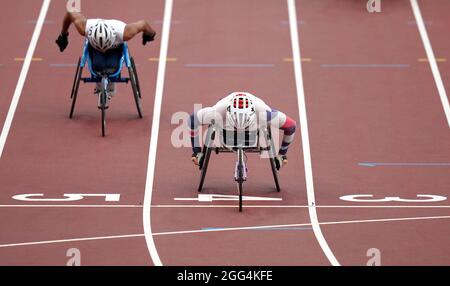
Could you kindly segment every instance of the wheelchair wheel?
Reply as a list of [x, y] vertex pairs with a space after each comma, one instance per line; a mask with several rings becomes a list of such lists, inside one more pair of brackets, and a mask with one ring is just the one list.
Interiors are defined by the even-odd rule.
[[100, 98], [101, 104], [101, 112], [102, 130], [102, 137], [105, 137], [106, 135], [106, 107], [107, 95], [106, 91], [102, 91], [100, 95], [102, 97]]
[[132, 87], [134, 97], [138, 114], [140, 118], [142, 118], [141, 105], [140, 87], [139, 87], [137, 79], [137, 75], [133, 59], [131, 59], [131, 67], [128, 68], [129, 72], [129, 75]]
[[236, 179], [238, 191], [239, 201], [239, 212], [242, 212], [243, 204], [243, 193], [244, 173], [244, 169], [245, 167], [243, 163], [243, 151], [244, 150], [240, 149], [238, 151], [238, 158], [237, 173], [237, 177]]
[[240, 178], [237, 183], [238, 184], [239, 200], [239, 212], [242, 212], [243, 204], [243, 180], [244, 179]]
[[278, 171], [280, 167], [277, 163], [275, 159], [276, 155], [275, 147], [272, 139], [270, 126], [267, 131], [267, 135], [269, 146], [269, 156], [271, 168], [274, 180], [276, 186], [277, 192], [280, 192], [281, 189], [280, 189], [278, 177]]
[[198, 192], [201, 192], [203, 187], [206, 176], [207, 171], [210, 157], [211, 155], [212, 149], [210, 148], [206, 148], [206, 152], [204, 156], [204, 158], [202, 158], [203, 162], [202, 161], [201, 176], [200, 181], [198, 189]]
[[131, 61], [131, 65], [135, 73], [136, 83], [137, 88], [139, 96], [139, 98], [142, 98], [141, 88], [140, 87], [139, 78], [137, 70], [135, 63], [134, 58], [131, 57], [130, 60]]
[[[201, 171], [200, 184], [199, 182], [198, 192], [201, 192], [203, 187], [206, 176], [207, 171], [211, 154], [212, 152], [212, 148], [208, 147], [209, 143], [205, 142], [206, 143], [203, 148], [202, 153], [204, 154], [199, 163], [199, 167]], [[212, 132], [211, 136], [211, 140], [214, 140], [215, 136], [215, 132]]]
[[80, 57], [77, 65], [77, 69], [75, 74], [75, 78], [73, 84], [71, 95], [72, 102], [71, 107], [70, 113], [69, 117], [72, 118], [73, 116], [75, 106], [78, 92], [79, 87], [81, 79], [83, 69], [84, 68], [80, 67], [81, 62], [81, 58]]

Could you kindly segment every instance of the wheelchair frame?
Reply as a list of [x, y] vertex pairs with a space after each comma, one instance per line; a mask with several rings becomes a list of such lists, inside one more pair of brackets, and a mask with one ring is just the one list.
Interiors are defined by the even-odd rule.
[[[278, 173], [280, 166], [279, 162], [275, 158], [276, 154], [275, 147], [272, 137], [270, 125], [262, 129], [258, 130], [257, 141], [257, 145], [253, 147], [237, 146], [225, 146], [221, 139], [221, 147], [216, 147], [212, 146], [212, 143], [215, 139], [215, 135], [217, 131], [214, 122], [208, 126], [206, 138], [202, 151], [203, 156], [200, 158], [199, 165], [199, 170], [201, 171], [200, 182], [198, 188], [198, 192], [202, 191], [212, 150], [214, 150], [216, 154], [223, 153], [237, 153], [238, 157], [236, 164], [235, 175], [235, 180], [238, 186], [239, 198], [239, 212], [242, 212], [243, 200], [243, 184], [247, 178], [247, 173], [246, 164], [244, 160], [245, 153], [261, 153], [265, 151], [269, 152], [269, 159], [274, 180], [277, 192], [281, 191], [279, 184]], [[260, 138], [262, 131], [267, 147], [263, 147], [259, 146]]]
[[[139, 118], [142, 118], [141, 101], [142, 96], [137, 73], [136, 66], [134, 60], [130, 55], [127, 43], [123, 43], [122, 55], [120, 59], [119, 68], [112, 74], [103, 75], [94, 71], [92, 67], [92, 60], [89, 54], [89, 43], [85, 39], [82, 56], [78, 59], [77, 67], [70, 97], [72, 101], [69, 117], [72, 118], [73, 116], [79, 89], [80, 82], [87, 83], [97, 83], [102, 82], [102, 89], [99, 96], [102, 96], [101, 100], [102, 122], [102, 136], [105, 136], [106, 132], [106, 108], [107, 92], [105, 89], [105, 79], [107, 84], [108, 82], [119, 83], [126, 83], [131, 82], [134, 97]], [[86, 62], [90, 73], [90, 77], [82, 77], [82, 72], [86, 65]], [[124, 64], [128, 69], [129, 77], [122, 77], [121, 74]]]

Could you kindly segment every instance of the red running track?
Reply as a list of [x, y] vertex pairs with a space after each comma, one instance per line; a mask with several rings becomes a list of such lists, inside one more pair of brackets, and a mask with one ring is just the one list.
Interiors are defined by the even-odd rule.
[[[176, 112], [192, 112], [195, 104], [210, 105], [234, 90], [250, 91], [300, 122], [293, 65], [287, 2], [268, 0], [223, 1], [181, 0], [174, 1], [160, 121], [154, 174], [146, 174], [158, 63], [147, 59], [159, 57], [164, 1], [136, 1], [130, 1], [126, 10], [119, 1], [82, 2], [87, 17], [117, 18], [127, 21], [148, 18], [159, 33], [158, 41], [143, 48], [137, 40], [130, 43], [131, 52], [136, 59], [144, 96], [144, 119], [137, 120], [129, 86], [120, 86], [108, 114], [108, 137], [99, 137], [99, 115], [90, 85], [82, 86], [74, 120], [68, 119], [69, 93], [75, 68], [53, 64], [74, 64], [81, 51], [81, 38], [71, 33], [71, 46], [62, 55], [53, 44], [64, 9], [63, 3], [52, 1], [34, 56], [43, 59], [32, 63], [0, 162], [0, 224], [4, 230], [0, 235], [0, 265], [65, 265], [69, 259], [65, 254], [70, 247], [80, 249], [82, 265], [153, 265], [144, 236], [142, 217], [146, 175], [154, 176], [151, 216], [152, 230], [158, 257], [164, 265], [331, 265], [311, 227], [308, 206], [301, 129], [289, 152], [289, 165], [280, 172], [282, 193], [275, 192], [267, 160], [249, 156], [249, 179], [245, 186], [245, 195], [269, 198], [282, 198], [282, 201], [246, 202], [243, 214], [237, 211], [236, 202], [175, 201], [174, 198], [195, 198], [199, 174], [189, 161], [190, 147], [176, 148], [171, 143], [172, 132], [179, 126], [171, 120]], [[420, 35], [408, 0], [383, 2], [382, 13], [368, 14], [360, 1], [297, 1], [296, 2], [313, 176], [318, 217], [326, 242], [341, 265], [366, 265], [368, 249], [380, 250], [382, 265], [448, 265], [448, 220], [450, 216], [448, 201], [420, 203], [412, 201], [419, 194], [448, 196], [448, 166], [427, 166], [422, 163], [450, 163], [448, 126], [431, 71]], [[429, 36], [437, 58], [448, 59], [448, 40], [442, 37], [449, 22], [441, 15], [448, 5], [445, 1], [419, 1]], [[205, 187], [205, 194], [236, 195], [233, 178], [233, 155], [213, 155]], [[42, 192], [46, 197], [59, 198], [68, 193], [121, 195], [119, 202], [106, 202], [98, 196], [74, 202], [19, 202], [11, 196]], [[6, 72], [0, 115], [4, 121], [21, 65], [0, 67], [0, 73]], [[12, 35], [3, 58], [24, 57], [28, 43]], [[398, 202], [350, 202], [341, 200], [341, 195], [372, 194], [375, 198], [400, 197]], [[36, 6], [18, 19], [23, 25], [29, 40], [33, 29], [22, 23], [37, 17], [40, 7]], [[438, 62], [445, 87], [449, 88], [448, 61]], [[233, 67], [193, 67], [189, 64], [227, 64]], [[398, 165], [367, 167], [367, 163], [397, 163]], [[256, 230], [247, 227], [292, 225], [291, 226]], [[11, 2], [10, 13], [22, 14]]]

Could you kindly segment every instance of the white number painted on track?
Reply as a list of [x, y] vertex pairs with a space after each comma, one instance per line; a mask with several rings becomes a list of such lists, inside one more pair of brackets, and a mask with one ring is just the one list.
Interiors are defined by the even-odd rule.
[[398, 197], [387, 197], [379, 199], [375, 199], [373, 195], [371, 194], [357, 194], [353, 195], [349, 195], [341, 196], [340, 199], [345, 201], [358, 202], [402, 202], [423, 203], [434, 202], [445, 201], [447, 198], [443, 196], [435, 195], [418, 194], [416, 199], [405, 199]]
[[13, 199], [21, 201], [40, 202], [67, 202], [78, 201], [83, 199], [87, 197], [104, 197], [106, 202], [118, 202], [120, 199], [120, 194], [63, 194], [63, 198], [45, 198], [43, 194], [20, 194], [12, 197]]

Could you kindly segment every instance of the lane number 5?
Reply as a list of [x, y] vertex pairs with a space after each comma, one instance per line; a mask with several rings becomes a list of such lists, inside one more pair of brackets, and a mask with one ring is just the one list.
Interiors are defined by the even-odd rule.
[[118, 202], [120, 199], [120, 194], [63, 194], [63, 198], [48, 198], [44, 197], [44, 194], [20, 194], [12, 197], [13, 199], [21, 201], [40, 202], [67, 202], [78, 201], [83, 199], [87, 197], [104, 197], [105, 202]]

